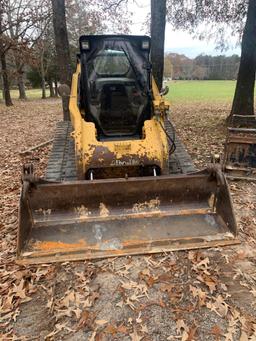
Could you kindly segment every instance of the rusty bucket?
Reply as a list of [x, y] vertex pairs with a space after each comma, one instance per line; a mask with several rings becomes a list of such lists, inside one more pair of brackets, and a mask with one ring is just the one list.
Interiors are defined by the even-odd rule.
[[228, 188], [224, 177], [224, 183], [220, 184], [217, 178], [209, 174], [193, 174], [195, 175], [149, 177], [121, 179], [64, 182], [60, 183], [43, 183], [35, 181], [28, 185], [25, 180], [21, 194], [18, 239], [18, 263], [38, 263], [90, 259], [117, 256], [164, 252], [178, 250], [217, 246], [237, 243], [237, 229]]

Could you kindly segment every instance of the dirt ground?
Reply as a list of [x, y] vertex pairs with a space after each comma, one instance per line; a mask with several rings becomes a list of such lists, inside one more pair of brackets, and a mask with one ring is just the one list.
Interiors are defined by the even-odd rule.
[[[7, 108], [0, 103], [0, 161], [1, 165], [0, 190], [0, 340], [86, 340], [90, 341], [121, 340], [142, 341], [191, 340], [238, 340], [243, 341], [256, 339], [256, 183], [229, 182], [238, 224], [241, 244], [236, 246], [194, 251], [184, 251], [158, 255], [126, 257], [101, 260], [23, 267], [15, 264], [15, 256], [21, 168], [23, 163], [32, 160], [35, 165], [37, 174], [43, 175], [51, 146], [40, 148], [28, 156], [20, 156], [19, 152], [53, 138], [56, 121], [61, 120], [60, 102], [56, 100], [35, 100], [27, 102], [15, 102], [15, 107]], [[194, 104], [180, 104], [173, 105], [172, 117], [178, 131], [198, 167], [204, 167], [210, 160], [210, 154], [222, 152], [225, 133], [225, 119], [229, 111], [228, 105]]]

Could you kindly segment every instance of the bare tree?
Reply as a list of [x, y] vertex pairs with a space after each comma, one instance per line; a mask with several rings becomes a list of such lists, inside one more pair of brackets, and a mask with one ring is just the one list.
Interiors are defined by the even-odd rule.
[[[55, 38], [56, 53], [58, 62], [59, 76], [60, 82], [63, 84], [71, 85], [72, 70], [69, 45], [67, 29], [66, 21], [66, 17], [65, 0], [52, 0], [53, 19], [53, 23]], [[68, 105], [68, 98], [63, 97], [62, 99], [64, 120], [70, 120], [70, 115]]]
[[10, 90], [10, 86], [9, 82], [7, 66], [6, 59], [6, 54], [8, 43], [6, 35], [6, 30], [7, 32], [8, 27], [5, 16], [7, 7], [6, 0], [4, 0], [0, 2], [0, 56], [1, 68], [3, 83], [3, 94], [6, 106], [12, 106], [13, 104], [11, 99]]
[[85, 34], [93, 34], [102, 33], [105, 27], [103, 22], [103, 18], [102, 11], [96, 6], [94, 2], [86, 0], [69, 0], [66, 7], [67, 17], [67, 25], [69, 40], [70, 45], [77, 46], [79, 37]]
[[[5, 101], [5, 105], [7, 106], [11, 106], [13, 105], [10, 93], [10, 87], [8, 75], [6, 60], [6, 56], [5, 53], [0, 53], [0, 58], [2, 71], [3, 85], [3, 96]], [[1, 42], [0, 43], [0, 50], [2, 49]]]
[[151, 52], [151, 56], [153, 76], [160, 91], [162, 87], [163, 76], [164, 66], [164, 47], [165, 37], [166, 15], [166, 0], [151, 0], [151, 45], [152, 43]]
[[[26, 97], [25, 87], [23, 77], [23, 66], [24, 68], [23, 54], [18, 46], [20, 44], [26, 33], [26, 28], [24, 28], [24, 23], [22, 19], [26, 14], [28, 4], [23, 2], [22, 0], [17, 3], [11, 0], [7, 0], [8, 7], [7, 8], [7, 15], [9, 28], [8, 33], [10, 37], [12, 42], [14, 62], [16, 69], [17, 82], [19, 91], [19, 98], [24, 100]], [[20, 36], [20, 30], [22, 30], [22, 36]], [[26, 23], [30, 27], [29, 23]], [[11, 50], [11, 45], [10, 48]]]
[[16, 71], [15, 72], [21, 100], [26, 98], [23, 76], [25, 63], [28, 63], [32, 55], [32, 48], [42, 33], [37, 27], [41, 25], [41, 21], [45, 22], [45, 16], [49, 16], [47, 10], [47, 0], [4, 0], [0, 2], [1, 14], [1, 24], [0, 37], [2, 70], [6, 105], [11, 105], [10, 97], [8, 73], [6, 59], [8, 58], [10, 62], [13, 58]]
[[168, 20], [176, 29], [184, 29], [194, 33], [202, 38], [215, 38], [218, 48], [224, 49], [229, 45], [230, 33], [237, 36], [239, 42], [242, 38], [241, 60], [238, 75], [236, 89], [231, 112], [227, 120], [230, 121], [234, 114], [241, 115], [254, 115], [254, 91], [256, 67], [256, 0], [206, 0], [167, 0]]
[[181, 0], [167, 0], [167, 20], [174, 28], [188, 31], [201, 39], [214, 39], [217, 48], [222, 50], [228, 47], [230, 43], [230, 38], [236, 36], [238, 41], [240, 41], [244, 26], [247, 10], [249, 0]]
[[71, 81], [72, 71], [70, 54], [68, 36], [66, 21], [65, 0], [52, 0], [53, 20], [53, 24], [55, 37], [55, 41], [56, 51], [58, 62], [59, 74], [60, 82], [71, 86]]
[[228, 120], [231, 120], [234, 114], [241, 115], [254, 115], [254, 89], [255, 85], [256, 65], [256, 0], [250, 0], [248, 8], [247, 18], [243, 34], [242, 43], [241, 59], [240, 64], [236, 88], [232, 108], [231, 113]]

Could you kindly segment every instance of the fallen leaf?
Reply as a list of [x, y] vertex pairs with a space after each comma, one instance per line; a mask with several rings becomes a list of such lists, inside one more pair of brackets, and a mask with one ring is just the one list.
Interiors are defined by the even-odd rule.
[[67, 321], [66, 323], [62, 323], [61, 325], [61, 323], [55, 324], [54, 329], [54, 330], [45, 337], [45, 340], [49, 341], [52, 340], [52, 337], [59, 333], [61, 331], [66, 328], [67, 324]]
[[179, 318], [176, 322], [176, 329], [179, 334], [180, 334], [184, 331], [188, 331], [189, 329], [189, 327], [185, 324], [184, 320], [180, 319]]
[[13, 294], [17, 297], [20, 297], [22, 299], [26, 298], [26, 295], [24, 286], [25, 282], [22, 278], [18, 286], [16, 286], [15, 282], [13, 285], [13, 291], [12, 289]]
[[81, 313], [81, 317], [79, 321], [78, 322], [77, 326], [77, 330], [81, 330], [80, 329], [85, 327], [86, 326], [90, 326], [88, 327], [92, 328], [96, 317], [96, 313], [94, 312], [90, 312], [86, 310], [85, 310]]
[[148, 276], [150, 276], [150, 272], [148, 268], [146, 268], [140, 272], [143, 273], [141, 274]]
[[225, 340], [226, 341], [233, 341], [233, 336], [236, 332], [236, 330], [234, 326], [230, 327], [229, 326], [227, 333], [224, 334]]
[[133, 333], [129, 334], [130, 338], [131, 336], [131, 341], [138, 341], [142, 340], [144, 336], [142, 336], [138, 335], [137, 331], [134, 329]]
[[205, 292], [200, 288], [195, 287], [191, 285], [189, 287], [193, 297], [198, 299], [199, 306], [205, 306], [206, 304], [206, 300], [207, 296]]
[[117, 303], [116, 306], [122, 308], [124, 304], [124, 303], [125, 302], [121, 301]]
[[197, 326], [193, 326], [189, 328], [188, 336], [187, 339], [188, 341], [192, 341], [196, 340], [196, 335], [198, 327]]
[[117, 332], [117, 328], [113, 325], [109, 325], [111, 324], [107, 325], [104, 329], [104, 332], [108, 334], [115, 335]]
[[69, 307], [70, 303], [75, 301], [75, 295], [74, 290], [73, 290], [66, 292], [66, 293], [65, 297], [61, 300], [62, 305], [66, 307]]
[[193, 264], [192, 269], [197, 272], [202, 272], [206, 274], [206, 275], [210, 275], [209, 270], [208, 272], [209, 266], [209, 259], [207, 256], [206, 258], [195, 264]]
[[148, 333], [148, 329], [146, 325], [141, 325], [141, 332], [146, 333]]
[[247, 335], [244, 330], [243, 332], [242, 330], [241, 335], [239, 341], [248, 341], [249, 340]]
[[256, 289], [254, 289], [250, 290], [250, 291], [255, 298], [256, 296]]
[[121, 325], [117, 327], [117, 332], [124, 334], [127, 334], [127, 327], [125, 325]]
[[227, 315], [229, 306], [228, 305], [224, 300], [222, 296], [220, 295], [218, 295], [214, 302], [207, 302], [206, 306], [213, 311], [218, 315], [221, 317], [225, 317]]
[[223, 291], [227, 291], [228, 289], [226, 285], [222, 283], [221, 282], [220, 286]]
[[197, 279], [201, 282], [205, 284], [209, 289], [211, 294], [216, 290], [218, 282], [216, 278], [211, 276], [209, 276], [203, 273], [201, 276], [201, 274], [197, 276]]
[[89, 339], [89, 341], [95, 341], [96, 331], [94, 331]]
[[189, 336], [187, 332], [187, 331], [184, 330], [182, 333], [182, 336], [181, 341], [188, 341], [189, 340]]
[[104, 325], [109, 322], [106, 320], [96, 320], [95, 323], [100, 326]]
[[211, 329], [211, 334], [212, 334], [217, 337], [216, 338], [218, 341], [223, 334], [222, 330], [221, 329], [218, 325], [214, 325]]
[[135, 306], [131, 299], [128, 297], [124, 303], [126, 304], [124, 305], [128, 305], [132, 310], [135, 310], [136, 307]]
[[142, 323], [141, 315], [141, 311], [140, 310], [138, 317], [136, 319], [136, 323], [140, 324], [141, 323]]

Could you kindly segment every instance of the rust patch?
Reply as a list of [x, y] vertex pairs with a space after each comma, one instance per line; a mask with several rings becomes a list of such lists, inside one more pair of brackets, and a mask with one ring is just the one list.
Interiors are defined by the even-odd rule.
[[136, 203], [133, 205], [132, 212], [141, 212], [147, 210], [159, 211], [160, 201], [157, 197], [156, 199], [152, 199], [147, 202], [141, 203]]
[[89, 162], [90, 168], [107, 167], [116, 167], [133, 166], [137, 166], [142, 165], [140, 166], [151, 165], [156, 165], [160, 166], [161, 165], [160, 161], [157, 157], [151, 158], [148, 157], [147, 149], [143, 146], [143, 153], [141, 150], [139, 154], [129, 154], [127, 149], [123, 151], [124, 154], [118, 157], [118, 155], [110, 150], [106, 147], [102, 146], [94, 146], [94, 150], [92, 154], [91, 158]]
[[65, 249], [65, 250], [69, 249], [82, 248], [87, 246], [86, 242], [83, 240], [79, 240], [79, 242], [77, 243], [70, 243], [72, 244], [60, 242], [47, 241], [41, 242], [43, 241], [37, 241], [35, 244], [34, 242], [33, 248], [42, 251], [61, 250]]
[[83, 205], [82, 205], [78, 207], [75, 207], [74, 209], [75, 213], [80, 214], [78, 215], [82, 218], [83, 217], [88, 217], [91, 213], [88, 209], [88, 208]]
[[109, 215], [109, 211], [105, 205], [103, 204], [105, 203], [100, 203], [99, 210], [100, 208], [100, 215], [101, 217], [105, 217]]

